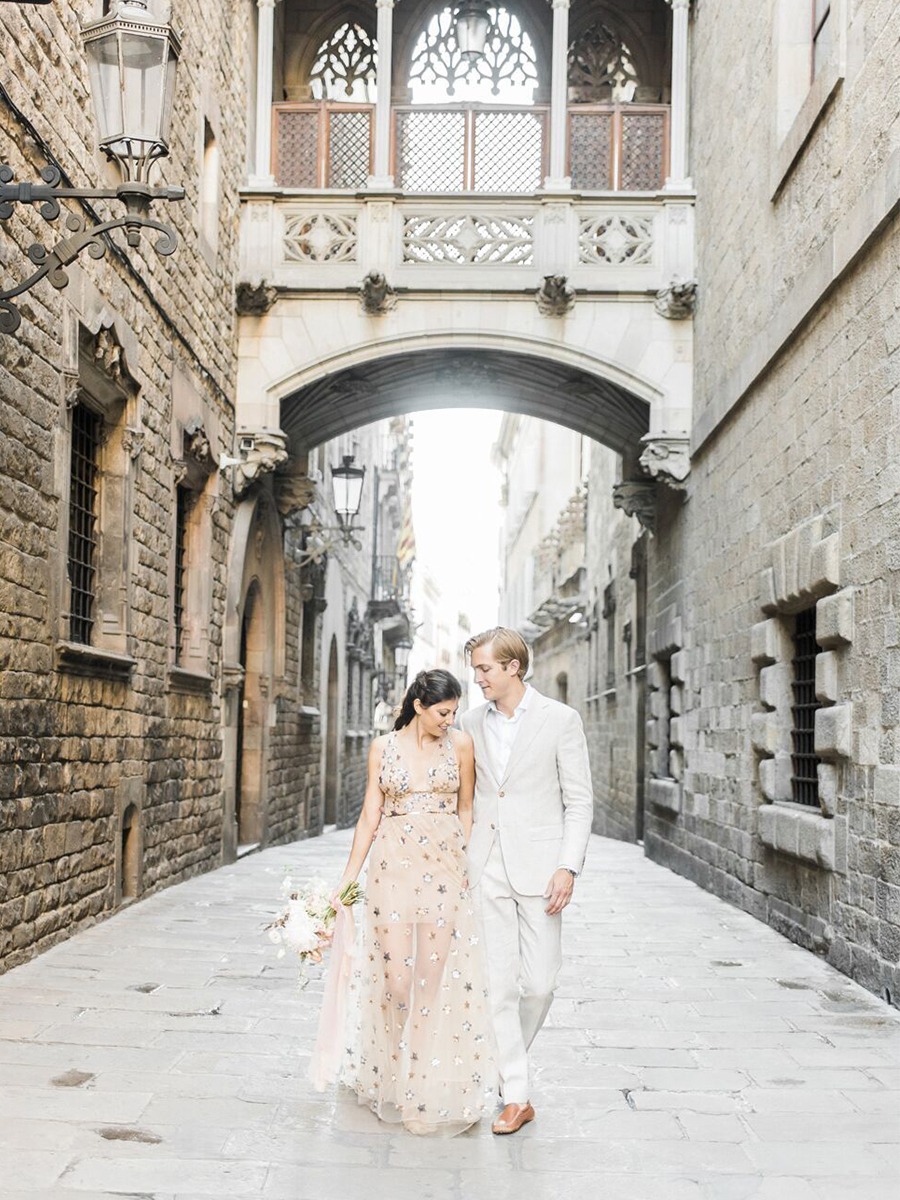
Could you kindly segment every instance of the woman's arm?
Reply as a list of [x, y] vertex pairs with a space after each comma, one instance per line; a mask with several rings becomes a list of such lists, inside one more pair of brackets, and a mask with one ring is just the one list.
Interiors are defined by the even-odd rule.
[[350, 853], [337, 892], [341, 892], [346, 884], [357, 879], [365, 861], [381, 820], [384, 797], [379, 784], [384, 736], [373, 740], [368, 754], [367, 783], [362, 810], [356, 825]]
[[469, 842], [473, 821], [473, 808], [475, 781], [474, 742], [469, 734], [457, 731], [454, 734], [455, 747], [460, 774], [460, 782], [457, 809], [466, 842]]

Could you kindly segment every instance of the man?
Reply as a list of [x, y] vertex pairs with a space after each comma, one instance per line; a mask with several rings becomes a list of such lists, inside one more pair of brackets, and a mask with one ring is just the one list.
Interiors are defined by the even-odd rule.
[[490, 995], [496, 1039], [503, 1108], [492, 1127], [494, 1134], [513, 1134], [536, 1116], [530, 1101], [527, 1050], [548, 1013], [561, 963], [561, 913], [571, 900], [575, 880], [582, 868], [592, 825], [593, 799], [587, 748], [580, 717], [574, 709], [545, 697], [524, 682], [530, 651], [518, 633], [499, 627], [474, 636], [465, 644], [476, 679], [487, 703], [465, 714], [461, 723], [474, 739], [476, 766], [474, 821], [468, 849], [470, 883], [483, 916]]

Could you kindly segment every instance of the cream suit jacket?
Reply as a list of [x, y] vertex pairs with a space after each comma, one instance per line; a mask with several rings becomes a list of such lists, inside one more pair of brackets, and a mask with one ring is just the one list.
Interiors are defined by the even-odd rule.
[[508, 879], [515, 890], [525, 895], [543, 895], [555, 870], [562, 866], [581, 871], [592, 827], [593, 797], [587, 746], [580, 717], [574, 709], [532, 690], [532, 698], [521, 718], [504, 776], [498, 779], [485, 732], [487, 703], [463, 715], [461, 725], [474, 738], [476, 775], [473, 826], [468, 848], [470, 885], [479, 883], [495, 837], [499, 837]]

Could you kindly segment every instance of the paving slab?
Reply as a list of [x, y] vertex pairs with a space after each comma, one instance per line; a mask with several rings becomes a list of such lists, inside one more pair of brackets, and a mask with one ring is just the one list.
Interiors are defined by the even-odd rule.
[[301, 988], [296, 963], [278, 957], [263, 928], [280, 906], [282, 876], [338, 878], [351, 838], [345, 831], [265, 851], [141, 901], [0, 978], [0, 1200], [98, 1200], [126, 1196], [143, 1200], [359, 1200], [706, 1200], [893, 1200], [900, 1192], [900, 1013], [768, 928], [644, 858], [640, 848], [595, 837], [565, 925], [566, 956], [558, 996], [534, 1049], [536, 1121], [512, 1138], [493, 1138], [486, 1124], [450, 1141], [414, 1137], [382, 1124], [345, 1091], [317, 1095], [305, 1080], [322, 991], [321, 971], [312, 969]]

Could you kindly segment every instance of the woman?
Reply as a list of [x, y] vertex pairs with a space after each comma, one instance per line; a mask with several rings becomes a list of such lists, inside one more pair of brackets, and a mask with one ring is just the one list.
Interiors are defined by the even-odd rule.
[[474, 750], [470, 736], [452, 728], [461, 692], [460, 683], [448, 671], [421, 671], [407, 691], [392, 732], [375, 739], [369, 751], [367, 789], [339, 890], [357, 878], [371, 849], [366, 892], [364, 943], [358, 975], [358, 1035], [341, 1079], [385, 1121], [401, 1121], [410, 1132], [454, 1135], [478, 1121], [488, 1101], [492, 1065], [486, 992], [479, 940], [466, 875], [465, 845], [471, 832], [474, 785]]

